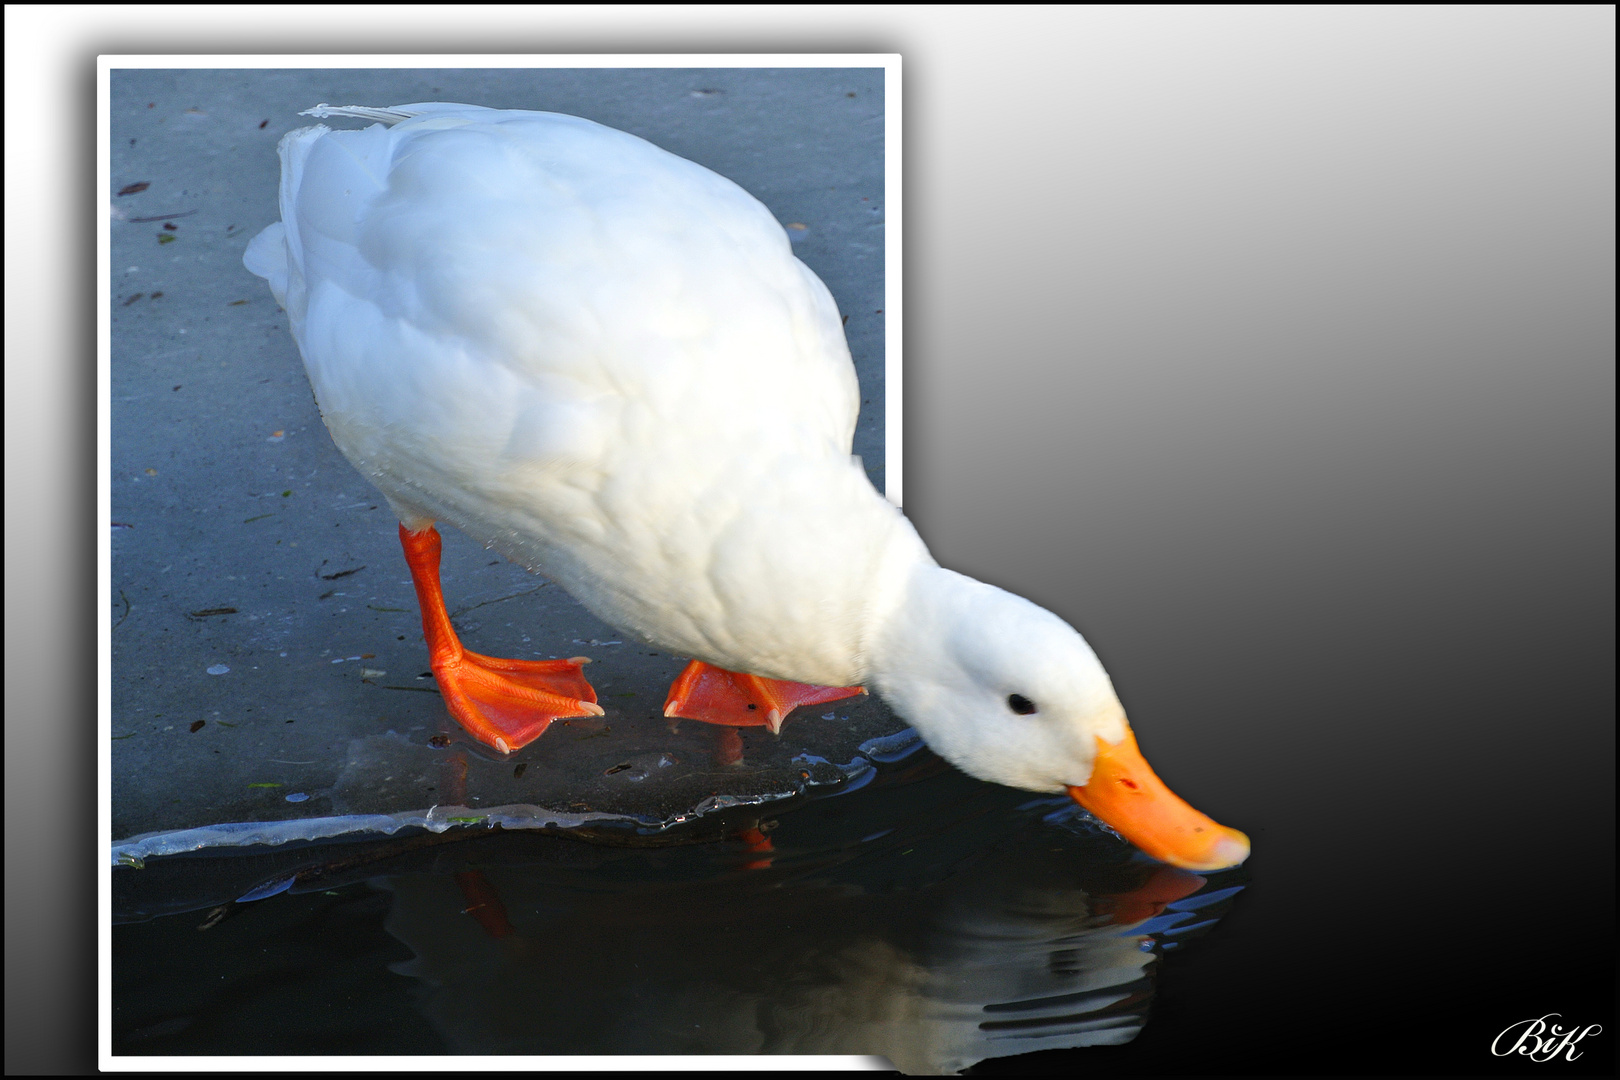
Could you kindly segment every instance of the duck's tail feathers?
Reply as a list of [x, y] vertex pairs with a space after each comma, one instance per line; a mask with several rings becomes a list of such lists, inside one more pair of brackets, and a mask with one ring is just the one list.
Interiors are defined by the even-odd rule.
[[374, 120], [390, 125], [415, 117], [443, 112], [487, 111], [482, 107], [451, 103], [434, 102], [397, 105], [390, 107], [374, 107], [354, 105], [344, 106], [334, 106], [322, 103], [299, 114], [321, 118], [338, 116]]
[[244, 266], [252, 273], [267, 280], [277, 303], [285, 309], [288, 280], [288, 261], [283, 222], [277, 221], [258, 233], [249, 243], [243, 257]]
[[294, 335], [298, 334], [304, 316], [306, 298], [303, 280], [304, 242], [299, 233], [299, 218], [293, 211], [305, 164], [316, 143], [332, 131], [322, 124], [286, 132], [277, 146], [282, 165], [279, 203], [283, 220], [271, 224], [252, 239], [243, 255], [243, 263], [250, 272], [266, 279], [277, 303], [289, 313]]

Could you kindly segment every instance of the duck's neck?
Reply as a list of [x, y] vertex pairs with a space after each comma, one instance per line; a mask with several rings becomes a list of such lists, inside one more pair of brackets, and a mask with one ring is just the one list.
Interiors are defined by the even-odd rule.
[[942, 702], [933, 700], [935, 693], [949, 693], [949, 679], [920, 678], [918, 673], [944, 673], [956, 666], [951, 654], [952, 627], [970, 605], [966, 595], [983, 584], [936, 564], [923, 548], [925, 558], [903, 565], [899, 553], [883, 587], [889, 592], [874, 623], [866, 652], [869, 669], [867, 676], [869, 689], [883, 697], [891, 707], [915, 724], [939, 712]]
[[[823, 489], [832, 500], [794, 516], [784, 512], [774, 517], [773, 537], [761, 568], [775, 587], [762, 619], [738, 643], [768, 668], [772, 659], [781, 661], [776, 670], [759, 673], [824, 685], [864, 685], [877, 671], [872, 659], [883, 630], [907, 601], [912, 577], [921, 566], [939, 570], [914, 528], [901, 512], [874, 490], [856, 463], [845, 483]], [[716, 574], [723, 591], [726, 574]]]
[[938, 566], [910, 521], [884, 500], [882, 505], [893, 514], [893, 522], [883, 539], [881, 553], [871, 563], [863, 631], [861, 635], [859, 682], [875, 684], [873, 690], [881, 694], [886, 672], [896, 664], [896, 645], [908, 636], [905, 629], [916, 609], [914, 597], [937, 575], [951, 573]]

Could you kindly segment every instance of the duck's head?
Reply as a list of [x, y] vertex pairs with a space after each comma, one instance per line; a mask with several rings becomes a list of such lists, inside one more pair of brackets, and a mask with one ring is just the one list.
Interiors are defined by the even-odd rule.
[[898, 610], [887, 620], [873, 651], [871, 680], [880, 693], [940, 755], [976, 778], [1034, 791], [1064, 792], [1150, 856], [1184, 869], [1215, 870], [1237, 865], [1247, 857], [1250, 845], [1245, 834], [1218, 824], [1171, 793], [1143, 759], [1115, 691], [1097, 656], [1077, 631], [1052, 613], [1013, 594], [938, 566], [917, 566]]

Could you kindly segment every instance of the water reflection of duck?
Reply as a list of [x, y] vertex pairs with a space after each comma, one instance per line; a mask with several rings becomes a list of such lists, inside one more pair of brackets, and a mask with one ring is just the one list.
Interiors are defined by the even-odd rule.
[[419, 980], [419, 1007], [452, 1052], [488, 1054], [758, 1054], [883, 1056], [907, 1074], [956, 1072], [986, 1058], [1129, 1042], [1141, 1030], [1153, 995], [1153, 955], [1133, 926], [1204, 884], [1200, 877], [1162, 866], [1122, 894], [1100, 898], [1079, 887], [1029, 879], [1049, 860], [1026, 851], [1021, 860], [996, 859], [996, 873], [953, 874], [930, 886], [874, 893], [841, 882], [770, 873], [612, 887], [595, 878], [581, 889], [547, 883], [555, 872], [514, 869], [376, 879], [393, 893], [386, 928], [416, 954], [392, 970]]
[[672, 687], [665, 714], [776, 729], [795, 705], [843, 697], [868, 683], [949, 761], [982, 780], [1072, 796], [1152, 855], [1189, 869], [1229, 866], [1247, 857], [1248, 839], [1192, 810], [1159, 782], [1140, 755], [1108, 676], [1083, 638], [1055, 615], [1023, 599], [938, 566], [909, 522], [877, 493], [850, 452], [860, 398], [837, 307], [823, 283], [793, 256], [783, 229], [764, 206], [730, 181], [630, 135], [570, 116], [436, 103], [383, 108], [314, 108], [310, 114], [381, 120], [362, 131], [303, 128], [282, 139], [281, 218], [252, 241], [244, 258], [287, 310], [325, 421], [340, 451], [389, 498], [415, 582], [435, 674], [450, 711], [473, 736], [506, 753], [534, 740], [556, 718], [601, 713], [579, 662], [503, 660], [464, 650], [446, 615], [438, 577], [440, 519], [561, 584], [602, 620], [693, 662]]

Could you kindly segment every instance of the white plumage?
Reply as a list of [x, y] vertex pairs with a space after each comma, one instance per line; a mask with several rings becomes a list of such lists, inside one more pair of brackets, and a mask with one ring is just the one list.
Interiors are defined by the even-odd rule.
[[[444, 520], [564, 587], [601, 619], [662, 648], [731, 670], [808, 683], [873, 686], [944, 756], [977, 777], [1048, 792], [1087, 783], [1098, 751], [1127, 737], [1124, 713], [1094, 653], [1070, 626], [1029, 602], [936, 566], [909, 522], [874, 490], [850, 451], [860, 395], [834, 300], [819, 279], [793, 256], [785, 232], [765, 207], [731, 181], [625, 133], [571, 116], [436, 103], [378, 109], [317, 107], [309, 112], [381, 120], [359, 132], [307, 127], [282, 139], [281, 221], [254, 238], [244, 258], [286, 308], [325, 422], [342, 453], [381, 490], [410, 531]], [[1008, 707], [1014, 695], [1039, 707], [1027, 715]]]

